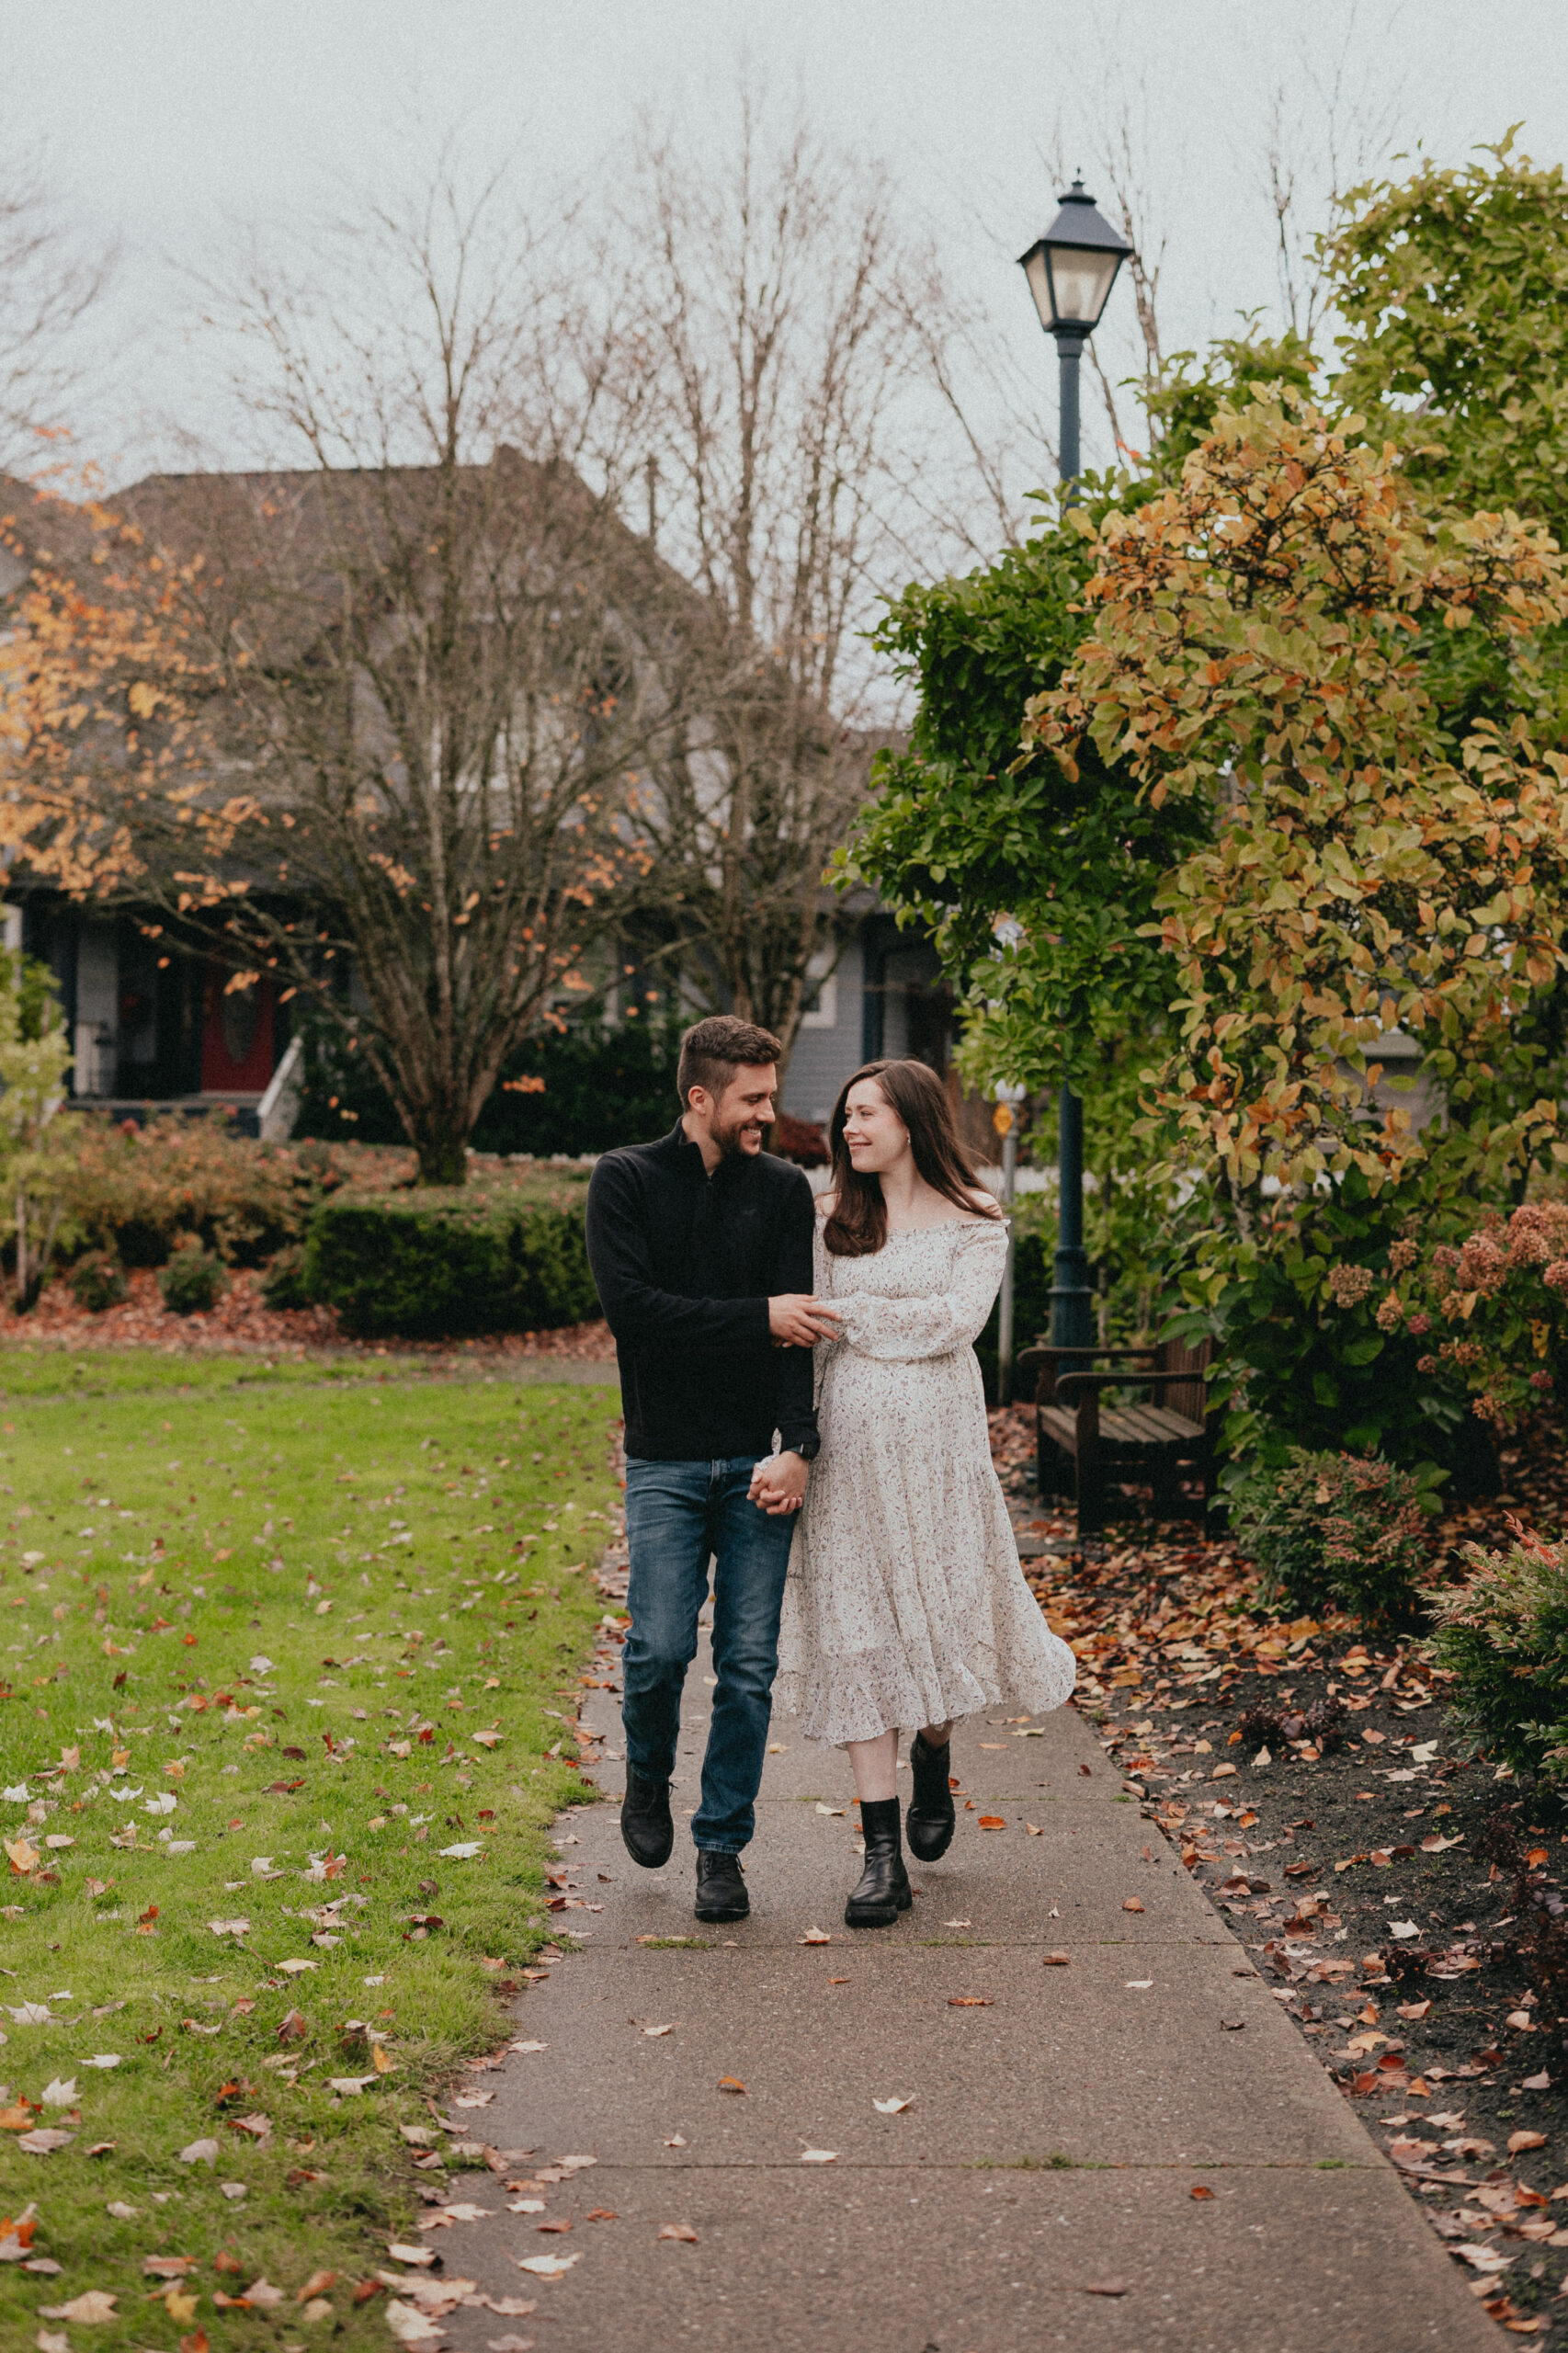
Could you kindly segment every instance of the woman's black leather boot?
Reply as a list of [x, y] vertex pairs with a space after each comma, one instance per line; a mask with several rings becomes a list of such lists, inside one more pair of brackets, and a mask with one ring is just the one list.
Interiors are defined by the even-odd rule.
[[913, 1794], [907, 1810], [906, 1831], [910, 1851], [922, 1862], [934, 1861], [945, 1853], [953, 1837], [957, 1815], [949, 1782], [949, 1747], [946, 1743], [938, 1749], [926, 1746], [923, 1733], [917, 1733], [912, 1745]]
[[845, 1924], [852, 1927], [884, 1927], [893, 1925], [900, 1912], [910, 1908], [913, 1897], [900, 1847], [899, 1801], [895, 1798], [881, 1802], [862, 1802], [860, 1809], [866, 1852], [863, 1874], [846, 1904]]

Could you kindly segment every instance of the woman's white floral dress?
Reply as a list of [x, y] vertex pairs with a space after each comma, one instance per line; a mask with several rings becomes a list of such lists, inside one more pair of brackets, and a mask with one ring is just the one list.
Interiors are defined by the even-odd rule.
[[805, 1736], [832, 1745], [940, 1722], [1006, 1702], [1037, 1714], [1062, 1705], [1074, 1688], [1075, 1664], [1070, 1648], [1051, 1631], [1023, 1577], [1007, 1508], [991, 1459], [982, 1378], [971, 1344], [983, 1327], [1005, 1271], [1008, 1233], [1000, 1221], [960, 1219], [893, 1234], [875, 1256], [835, 1257], [824, 1248], [820, 1218], [815, 1250], [815, 1291], [843, 1314], [842, 1337], [816, 1348], [819, 1419], [823, 1440], [793, 1539], [783, 1608], [776, 1699], [802, 1719]]

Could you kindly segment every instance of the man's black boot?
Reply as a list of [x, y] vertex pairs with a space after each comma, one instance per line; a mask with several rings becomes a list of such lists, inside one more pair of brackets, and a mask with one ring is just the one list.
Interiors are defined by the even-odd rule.
[[954, 1835], [956, 1813], [949, 1785], [949, 1746], [927, 1747], [923, 1733], [917, 1733], [912, 1745], [913, 1794], [907, 1809], [905, 1826], [910, 1852], [923, 1862], [934, 1861], [945, 1853]]
[[620, 1820], [623, 1841], [634, 1860], [645, 1868], [657, 1869], [668, 1861], [673, 1848], [674, 1836], [668, 1781], [646, 1780], [628, 1768]]
[[912, 1893], [900, 1847], [899, 1802], [896, 1798], [881, 1802], [861, 1802], [860, 1812], [865, 1841], [865, 1865], [862, 1877], [846, 1902], [845, 1923], [851, 1927], [884, 1927], [893, 1925], [900, 1912], [911, 1908]]
[[717, 1850], [699, 1850], [697, 1857], [697, 1893], [694, 1915], [704, 1922], [722, 1923], [739, 1921], [749, 1915], [749, 1900], [738, 1856]]

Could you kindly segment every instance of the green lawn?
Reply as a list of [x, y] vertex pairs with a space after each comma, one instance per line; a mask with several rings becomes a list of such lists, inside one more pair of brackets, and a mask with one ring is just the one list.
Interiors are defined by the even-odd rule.
[[[45, 2276], [0, 2264], [0, 2344], [32, 2347], [39, 2329], [73, 2349], [202, 2347], [391, 2343], [380, 2303], [351, 2299], [417, 2212], [400, 2124], [431, 2126], [422, 2092], [506, 2034], [502, 1998], [544, 1939], [541, 1870], [551, 1818], [578, 1788], [564, 1725], [600, 1610], [591, 1574], [614, 1507], [612, 1390], [423, 1381], [237, 1387], [232, 1364], [144, 1362], [158, 1385], [121, 1387], [135, 1361], [119, 1358], [108, 1394], [28, 1397], [0, 1361], [0, 1819], [8, 1859], [0, 1938], [0, 2215], [37, 2208], [31, 2253], [62, 2268]], [[118, 2299], [107, 2323], [39, 2317], [97, 2290]], [[259, 2277], [282, 2301], [223, 2309]], [[182, 2277], [143, 2273], [147, 2257], [195, 2258]], [[27, 2145], [39, 2131], [74, 2136], [52, 2149]], [[301, 2302], [314, 2273], [338, 2279]]]

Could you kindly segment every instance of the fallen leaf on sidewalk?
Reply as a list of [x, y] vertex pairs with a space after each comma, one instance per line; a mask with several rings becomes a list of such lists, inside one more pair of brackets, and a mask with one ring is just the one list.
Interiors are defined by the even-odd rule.
[[886, 2100], [873, 2099], [872, 2104], [877, 2112], [883, 2114], [898, 2114], [906, 2111], [913, 2104], [909, 2098], [893, 2097]]
[[1551, 2089], [1551, 2079], [1548, 2072], [1543, 2070], [1534, 2075], [1522, 2078], [1522, 2088], [1532, 2091]]
[[542, 2052], [549, 2047], [547, 2043], [537, 2040], [515, 2041], [506, 2047], [510, 2052], [520, 2053], [535, 2053]]
[[1070, 1965], [1070, 1955], [1064, 1952], [1054, 1951], [1042, 1956], [1042, 1966], [1063, 1966]]
[[994, 1997], [960, 1996], [948, 1998], [948, 2006], [963, 2007], [970, 2006], [994, 2006]]
[[1145, 1908], [1142, 1901], [1134, 1896], [1124, 1900], [1121, 1908], [1127, 1913], [1142, 1913]]
[[1208, 2200], [1215, 2199], [1217, 2194], [1212, 2188], [1203, 2185], [1196, 2185], [1189, 2190], [1189, 2197], [1195, 2200]]
[[674, 2023], [642, 2028], [642, 2031], [646, 2038], [658, 2039], [667, 2035], [674, 2030]]
[[513, 2258], [518, 2268], [533, 2275], [548, 2278], [559, 2277], [582, 2259], [581, 2251], [565, 2256], [542, 2256], [522, 2258]]
[[1129, 2292], [1129, 2283], [1118, 2279], [1101, 2282], [1084, 2283], [1083, 2292], [1096, 2295], [1119, 2297]]
[[803, 1945], [817, 1945], [829, 1943], [832, 1939], [828, 1933], [812, 1927], [798, 1940]]
[[739, 2079], [732, 2076], [727, 2076], [719, 2080], [718, 2087], [721, 2091], [733, 2095], [741, 2095], [745, 2093], [747, 2088], [744, 2083]]
[[983, 1830], [991, 1830], [1005, 1829], [1006, 1825], [1005, 1818], [992, 1815], [981, 1814], [978, 1819], [978, 1826]]
[[1125, 1981], [1125, 1990], [1150, 1990], [1154, 1981], [1149, 1980], [1143, 1981]]
[[1044, 1835], [1040, 1827], [1030, 1823], [1026, 1822], [1024, 1825], [1028, 1835], [1038, 1836]]
[[585, 2217], [587, 2222], [607, 2222], [619, 2219], [617, 2212], [612, 2210], [598, 2208], [589, 2211]]
[[800, 2162], [803, 2164], [824, 2164], [836, 2161], [839, 2153], [822, 2150], [809, 2149], [802, 2152]]
[[971, 1920], [968, 1918], [954, 1918], [942, 1923], [944, 1927], [957, 1929], [969, 1927], [972, 1926]]
[[666, 2223], [661, 2227], [657, 2234], [658, 2240], [669, 2240], [690, 2244], [698, 2244], [698, 2234], [695, 2229], [686, 2223]]

